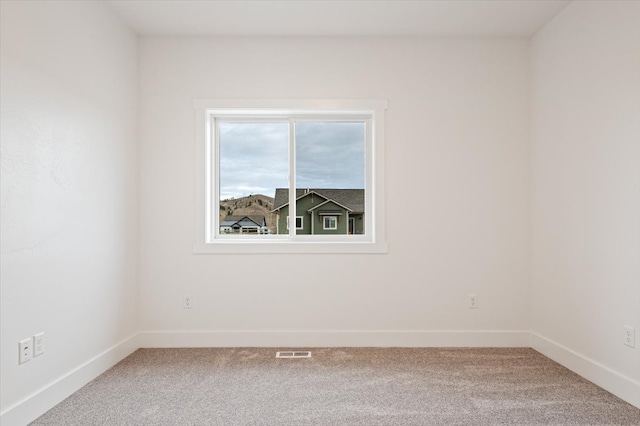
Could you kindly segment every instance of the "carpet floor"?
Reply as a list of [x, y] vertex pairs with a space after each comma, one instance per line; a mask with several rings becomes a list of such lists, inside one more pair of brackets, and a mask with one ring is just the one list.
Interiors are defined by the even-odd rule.
[[194, 349], [140, 349], [34, 421], [32, 426], [55, 425], [177, 425], [554, 425], [640, 425], [640, 410], [632, 406], [531, 349], [525, 348], [311, 348], [313, 358], [275, 359], [275, 348], [198, 348]]

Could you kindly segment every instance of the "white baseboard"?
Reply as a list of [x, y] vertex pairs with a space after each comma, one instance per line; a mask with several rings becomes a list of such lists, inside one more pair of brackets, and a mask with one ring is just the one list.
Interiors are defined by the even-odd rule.
[[140, 347], [147, 348], [190, 347], [529, 347], [529, 331], [408, 331], [146, 331], [139, 334]]
[[565, 367], [636, 407], [640, 409], [640, 383], [613, 370], [595, 361], [534, 332], [530, 332], [530, 345], [533, 349]]
[[101, 353], [53, 382], [36, 391], [0, 413], [0, 424], [10, 426], [26, 425], [37, 418], [126, 357], [139, 348], [138, 335], [134, 334]]

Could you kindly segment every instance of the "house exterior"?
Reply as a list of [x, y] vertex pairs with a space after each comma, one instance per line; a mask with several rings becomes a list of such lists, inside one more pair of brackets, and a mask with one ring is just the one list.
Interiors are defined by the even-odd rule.
[[[364, 218], [365, 213], [364, 208], [364, 189], [296, 189], [296, 234], [317, 235], [334, 235], [341, 234], [345, 235], [364, 234], [365, 225]], [[277, 188], [274, 197], [274, 213], [276, 213], [276, 234], [289, 234], [288, 224], [289, 220], [289, 190], [285, 188]]]
[[267, 226], [265, 217], [261, 215], [227, 215], [220, 223], [220, 234], [262, 234], [269, 233]]

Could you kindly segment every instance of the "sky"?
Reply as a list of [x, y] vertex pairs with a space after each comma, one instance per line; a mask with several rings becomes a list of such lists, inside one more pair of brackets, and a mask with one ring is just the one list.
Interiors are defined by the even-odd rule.
[[[288, 187], [289, 161], [288, 152], [289, 122], [255, 123], [221, 122], [219, 126], [220, 132], [219, 148], [220, 156], [220, 199], [238, 198], [254, 194], [261, 194], [273, 197], [276, 188]], [[295, 126], [296, 144], [296, 187], [301, 188], [365, 188], [365, 126], [363, 122], [297, 122]]]

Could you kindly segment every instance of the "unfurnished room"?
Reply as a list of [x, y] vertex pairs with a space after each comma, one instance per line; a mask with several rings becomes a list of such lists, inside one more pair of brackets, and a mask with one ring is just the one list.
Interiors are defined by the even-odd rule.
[[608, 0], [0, 0], [0, 422], [3, 426], [250, 425], [640, 425], [640, 1]]

